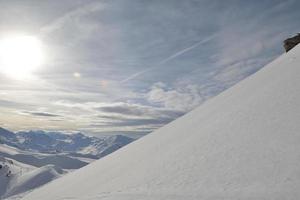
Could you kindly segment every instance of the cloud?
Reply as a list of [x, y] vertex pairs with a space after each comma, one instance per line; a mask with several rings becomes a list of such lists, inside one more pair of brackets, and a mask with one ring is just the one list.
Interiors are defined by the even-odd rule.
[[[296, 20], [295, 15], [298, 15], [292, 6], [299, 6], [300, 4], [293, 0], [284, 2], [280, 1], [271, 4], [267, 1], [260, 4], [249, 4], [248, 8], [244, 9], [237, 9], [239, 5], [233, 7], [224, 11], [220, 25], [220, 37], [217, 38], [218, 51], [218, 56], [216, 57], [217, 63], [220, 67], [225, 67], [240, 62], [246, 61], [250, 59], [255, 59], [260, 60], [269, 58], [273, 58], [278, 54], [283, 53], [282, 42], [287, 36], [295, 31], [294, 24], [295, 26]], [[261, 62], [262, 66], [267, 63]]]
[[121, 83], [124, 83], [131, 80], [148, 72], [159, 68], [162, 65], [190, 51], [199, 46], [208, 42], [213, 39], [218, 35], [214, 34], [213, 35], [206, 38], [200, 41], [195, 43], [192, 45], [177, 52], [173, 54], [162, 60], [155, 65], [144, 70], [136, 73], [121, 81]]
[[96, 108], [99, 112], [98, 117], [100, 120], [100, 125], [98, 122], [98, 126], [107, 127], [131, 127], [133, 130], [139, 128], [154, 130], [155, 128], [163, 126], [163, 125], [172, 121], [185, 113], [169, 109], [152, 106], [147, 106], [138, 104], [130, 103], [119, 102], [116, 103], [99, 106]]
[[115, 113], [124, 115], [139, 116], [146, 115], [144, 114], [148, 113], [148, 108], [147, 108], [144, 106], [136, 105], [125, 103], [116, 103], [114, 104], [110, 104], [101, 106], [97, 108], [99, 110], [106, 113]]
[[218, 84], [223, 86], [224, 88], [228, 88], [233, 85], [259, 70], [263, 65], [263, 63], [266, 63], [273, 59], [271, 58], [264, 58], [260, 59], [254, 59], [244, 60], [225, 67], [221, 70], [216, 73], [213, 79], [213, 80], [218, 82]]
[[79, 113], [76, 117], [76, 121], [85, 122], [84, 129], [91, 131], [110, 132], [123, 132], [123, 131], [135, 133], [148, 133], [170, 122], [175, 119], [184, 114], [184, 112], [167, 108], [149, 105], [145, 105], [136, 103], [124, 102], [114, 102], [110, 103], [106, 102], [95, 102], [75, 103], [63, 101], [60, 101], [55, 104], [65, 107], [74, 109], [75, 108], [79, 109]]
[[6, 108], [10, 107], [11, 108], [16, 108], [24, 106], [22, 105], [24, 104], [13, 101], [0, 99], [0, 107], [4, 107]]
[[117, 102], [115, 103], [108, 103], [96, 106], [96, 109], [102, 112], [107, 113], [114, 114], [118, 114], [126, 116], [133, 116], [140, 117], [144, 116], [157, 117], [165, 116], [163, 117], [178, 117], [181, 113], [181, 112], [174, 110], [163, 108], [138, 104], [133, 103]]
[[62, 16], [56, 19], [49, 24], [41, 28], [41, 32], [46, 34], [51, 33], [59, 29], [63, 28], [66, 24], [71, 23], [75, 23], [81, 18], [86, 15], [88, 15], [92, 13], [100, 10], [103, 9], [103, 3], [95, 2], [91, 3], [89, 3], [83, 6], [82, 5], [75, 9], [66, 13]]
[[168, 89], [164, 83], [159, 82], [153, 85], [147, 95], [148, 101], [152, 102], [153, 103], [158, 103], [169, 109], [185, 112], [189, 111], [197, 106], [199, 106], [204, 100], [203, 96], [201, 94], [201, 89], [199, 86], [195, 85], [190, 85], [173, 89]]
[[[120, 119], [107, 122], [106, 122], [103, 124], [99, 124], [98, 127], [119, 126], [118, 127], [128, 126], [132, 127], [141, 126], [151, 127], [151, 126], [155, 125], [155, 127], [159, 126], [159, 127], [164, 125], [174, 120], [174, 118], [159, 118], [159, 117], [155, 119]], [[97, 126], [95, 123], [94, 126]]]
[[54, 114], [46, 112], [38, 112], [26, 111], [21, 112], [24, 114], [28, 114], [33, 116], [48, 117], [52, 117], [50, 118], [55, 117], [61, 117], [61, 115]]

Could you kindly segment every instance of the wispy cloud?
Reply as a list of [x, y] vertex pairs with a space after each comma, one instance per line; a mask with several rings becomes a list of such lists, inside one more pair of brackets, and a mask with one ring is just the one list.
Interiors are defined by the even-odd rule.
[[121, 83], [124, 83], [131, 80], [148, 72], [159, 68], [162, 65], [170, 61], [179, 57], [185, 53], [186, 53], [201, 45], [206, 43], [213, 39], [218, 35], [214, 34], [213, 35], [206, 38], [200, 41], [195, 43], [192, 45], [177, 52], [162, 60], [155, 65], [144, 70], [136, 73], [121, 81]]
[[153, 103], [157, 103], [168, 109], [177, 110], [183, 112], [187, 112], [199, 105], [205, 100], [201, 93], [202, 91], [200, 86], [194, 85], [190, 85], [182, 87], [178, 87], [173, 89], [168, 89], [165, 84], [161, 83], [155, 83], [150, 90], [147, 95], [148, 101]]
[[23, 105], [22, 103], [14, 102], [16, 101], [5, 100], [1, 100], [0, 98], [0, 107], [11, 108], [15, 108], [22, 107]]
[[153, 130], [183, 115], [184, 113], [183, 111], [171, 109], [155, 106], [148, 106], [140, 104], [135, 103], [121, 102], [104, 103], [94, 102], [78, 103], [66, 102], [57, 102], [58, 105], [66, 107], [70, 107], [80, 109], [80, 112], [85, 114], [76, 116], [79, 118], [76, 120], [86, 123], [82, 127], [90, 130], [89, 126], [101, 128], [104, 130], [109, 132], [119, 130], [121, 133], [123, 129], [125, 131], [140, 132], [149, 132], [149, 130]]
[[46, 25], [41, 28], [41, 33], [44, 34], [48, 34], [53, 32], [64, 27], [66, 24], [75, 23], [83, 16], [92, 14], [92, 13], [100, 10], [104, 7], [102, 2], [93, 2], [82, 6], [82, 5], [77, 8], [70, 11], [57, 18], [53, 21], [50, 23]]
[[28, 111], [24, 111], [21, 113], [35, 116], [46, 117], [61, 117], [61, 115], [54, 114], [46, 112], [34, 112]]

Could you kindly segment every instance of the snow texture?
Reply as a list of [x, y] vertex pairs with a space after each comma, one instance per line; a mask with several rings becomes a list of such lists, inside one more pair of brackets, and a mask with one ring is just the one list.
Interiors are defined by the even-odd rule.
[[280, 200], [284, 199], [295, 200], [300, 199], [300, 70], [300, 46], [280, 57], [255, 74], [212, 99], [186, 115], [141, 139], [89, 165], [52, 182], [28, 194], [23, 200], [100, 200], [173, 200], [226, 199], [230, 200], [245, 199], [267, 199]]

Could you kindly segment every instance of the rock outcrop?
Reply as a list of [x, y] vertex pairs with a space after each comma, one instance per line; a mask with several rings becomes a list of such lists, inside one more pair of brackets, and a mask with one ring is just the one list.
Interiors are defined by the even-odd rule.
[[300, 34], [299, 32], [296, 36], [289, 38], [285, 40], [284, 41], [284, 47], [286, 51], [287, 52], [293, 48], [298, 44], [300, 43]]

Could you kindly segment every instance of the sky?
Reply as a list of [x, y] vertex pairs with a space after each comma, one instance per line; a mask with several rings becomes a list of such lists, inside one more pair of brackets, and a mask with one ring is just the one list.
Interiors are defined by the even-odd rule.
[[236, 0], [96, 0], [0, 0], [0, 39], [16, 33], [35, 36], [42, 42], [45, 60], [30, 79], [19, 80], [9, 77], [0, 71], [0, 126], [16, 131], [21, 130], [50, 130], [70, 132], [79, 131], [94, 135], [113, 134], [125, 134], [135, 137], [144, 135], [166, 124], [190, 111], [216, 95], [252, 74], [284, 52], [282, 44], [283, 40], [300, 32], [300, 0], [254, 0], [250, 1]]

